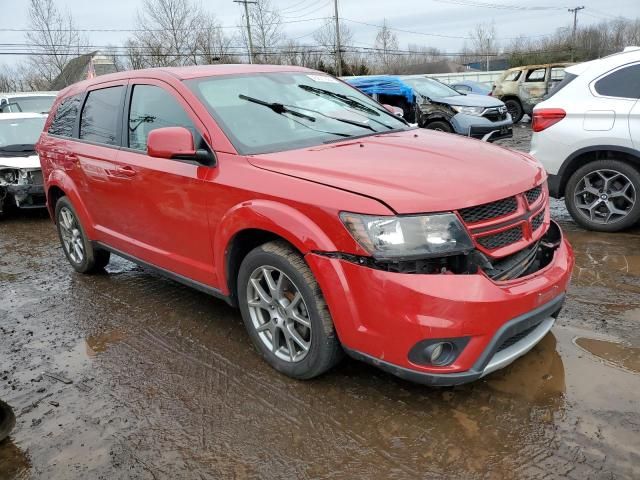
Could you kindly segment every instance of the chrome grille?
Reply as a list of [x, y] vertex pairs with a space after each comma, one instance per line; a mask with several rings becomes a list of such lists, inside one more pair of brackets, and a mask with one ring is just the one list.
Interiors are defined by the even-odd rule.
[[525, 192], [525, 196], [529, 205], [530, 205], [536, 202], [540, 196], [542, 192], [542, 188], [541, 186], [537, 186]]
[[516, 212], [517, 208], [517, 201], [515, 197], [509, 197], [504, 199], [489, 203], [473, 207], [470, 207], [459, 210], [459, 212], [463, 220], [467, 223], [473, 223], [485, 220], [489, 220], [507, 215]]
[[517, 226], [497, 233], [481, 237], [477, 240], [480, 245], [488, 250], [492, 250], [506, 246], [516, 242], [523, 238], [523, 231], [521, 226]]

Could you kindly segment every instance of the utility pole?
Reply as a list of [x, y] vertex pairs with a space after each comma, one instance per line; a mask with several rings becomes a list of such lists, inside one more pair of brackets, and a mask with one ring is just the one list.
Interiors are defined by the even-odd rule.
[[258, 1], [242, 0], [233, 0], [234, 3], [244, 4], [248, 41], [249, 50], [248, 53], [249, 63], [252, 64], [253, 62], [253, 46], [250, 25], [250, 20], [249, 15], [248, 4], [256, 4]]
[[336, 35], [335, 39], [336, 49], [335, 55], [336, 61], [336, 73], [338, 77], [342, 75], [342, 60], [341, 53], [340, 30], [339, 23], [338, 4], [338, 0], [334, 0], [335, 22], [335, 29]]
[[568, 12], [573, 13], [574, 16], [572, 34], [572, 40], [571, 59], [572, 63], [574, 61], [575, 43], [575, 38], [577, 27], [577, 13], [585, 8], [584, 6], [579, 6], [581, 7], [570, 8], [569, 7]]

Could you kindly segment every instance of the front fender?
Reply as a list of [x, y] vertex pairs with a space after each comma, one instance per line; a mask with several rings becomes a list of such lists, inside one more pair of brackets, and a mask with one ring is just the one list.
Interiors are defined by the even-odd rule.
[[288, 205], [269, 200], [252, 200], [237, 205], [228, 211], [220, 221], [216, 229], [214, 239], [214, 255], [217, 273], [217, 277], [224, 280], [220, 282], [225, 294], [228, 294], [226, 264], [225, 260], [228, 248], [234, 238], [239, 232], [249, 229], [255, 229], [267, 231], [284, 238], [304, 255], [312, 251], [337, 251], [336, 246], [327, 235], [324, 230], [306, 215], [300, 211]]
[[56, 169], [51, 171], [46, 181], [46, 189], [47, 207], [55, 223], [55, 212], [50, 202], [50, 192], [53, 187], [61, 189], [71, 202], [79, 217], [86, 234], [92, 240], [96, 240], [96, 233], [94, 227], [94, 223], [84, 202], [82, 201], [75, 184], [65, 172], [59, 169]]

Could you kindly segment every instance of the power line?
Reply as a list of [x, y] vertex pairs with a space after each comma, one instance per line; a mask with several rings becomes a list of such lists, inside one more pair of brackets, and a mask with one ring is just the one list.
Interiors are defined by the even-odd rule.
[[435, 2], [475, 7], [507, 10], [530, 11], [559, 10], [563, 10], [568, 7], [556, 6], [527, 6], [510, 4], [494, 3], [483, 2], [474, 0], [434, 0]]
[[243, 4], [244, 6], [246, 23], [248, 38], [248, 45], [249, 49], [248, 52], [249, 64], [253, 63], [253, 44], [251, 32], [249, 11], [248, 10], [248, 5], [258, 3], [254, 0], [253, 1], [245, 0], [233, 0], [234, 3]]

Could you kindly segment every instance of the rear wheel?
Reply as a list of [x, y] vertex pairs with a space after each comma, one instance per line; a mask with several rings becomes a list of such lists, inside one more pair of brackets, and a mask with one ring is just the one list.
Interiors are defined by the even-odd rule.
[[4, 402], [0, 400], [0, 442], [9, 436], [15, 425], [16, 421], [15, 416], [10, 406]]
[[585, 165], [572, 174], [565, 189], [565, 202], [568, 210], [576, 222], [587, 229], [606, 232], [613, 232], [629, 228], [640, 220], [640, 172], [631, 166], [623, 162], [615, 160], [599, 160]]
[[428, 123], [425, 128], [443, 132], [452, 133], [453, 129], [449, 123], [445, 121], [437, 120], [439, 121], [433, 121]]
[[511, 115], [513, 123], [516, 124], [523, 118], [524, 114], [523, 108], [520, 102], [516, 99], [508, 99], [504, 101], [506, 107], [509, 114]]
[[75, 270], [81, 273], [92, 273], [103, 270], [110, 260], [110, 252], [94, 248], [91, 242], [87, 237], [74, 208], [68, 198], [64, 196], [57, 201], [55, 209], [55, 215], [57, 228], [59, 236], [65, 255], [72, 266]]
[[238, 276], [238, 297], [243, 320], [252, 341], [263, 357], [273, 368], [295, 379], [309, 379], [324, 373], [339, 362], [342, 352], [328, 308], [314, 276], [301, 255], [284, 241], [274, 241], [255, 248], [243, 259]]

